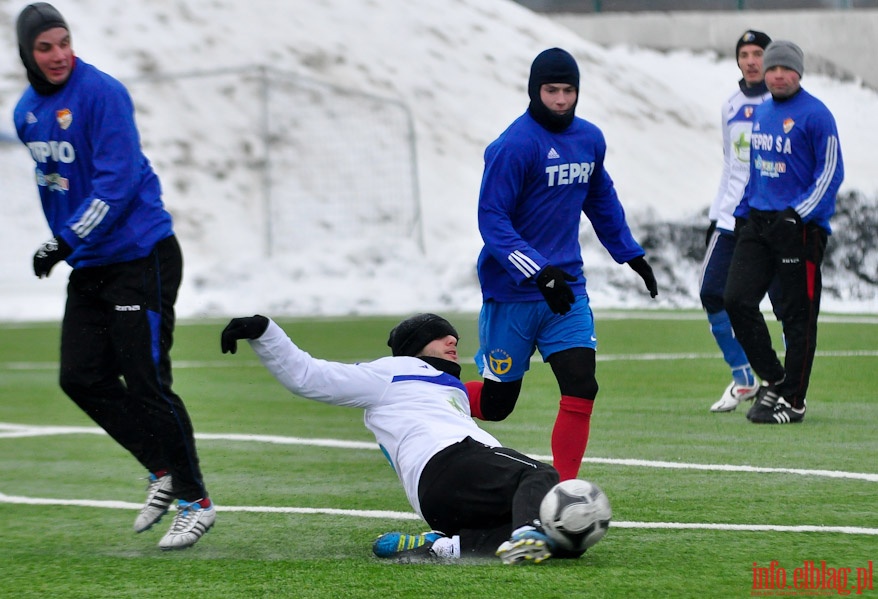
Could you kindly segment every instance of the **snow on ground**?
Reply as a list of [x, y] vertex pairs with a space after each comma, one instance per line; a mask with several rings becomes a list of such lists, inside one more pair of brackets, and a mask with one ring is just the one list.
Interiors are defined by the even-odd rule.
[[[110, 7], [101, 0], [55, 1], [71, 26], [76, 52], [85, 60], [132, 84], [144, 146], [165, 185], [165, 201], [175, 216], [187, 266], [177, 310], [183, 319], [259, 312], [278, 315], [400, 314], [426, 310], [476, 312], [481, 302], [473, 265], [481, 245], [474, 217], [484, 149], [527, 106], [526, 83], [530, 62], [541, 49], [560, 45], [577, 56], [582, 74], [578, 114], [602, 127], [609, 143], [608, 165], [637, 236], [639, 223], [658, 221], [698, 222], [714, 195], [721, 169], [720, 103], [734, 90], [739, 73], [731, 60], [684, 50], [665, 54], [625, 45], [602, 48], [508, 0], [394, 0], [299, 2], [201, 0], [116, 3]], [[266, 255], [257, 157], [245, 153], [260, 141], [249, 111], [257, 108], [246, 79], [231, 77], [216, 89], [205, 83], [199, 98], [183, 96], [183, 86], [152, 86], [136, 81], [147, 74], [240, 69], [260, 65], [406, 104], [414, 118], [424, 245], [365, 227], [357, 234], [325, 234], [325, 241]], [[66, 265], [58, 266], [49, 279], [37, 280], [31, 272], [31, 254], [49, 234], [39, 209], [28, 156], [20, 144], [0, 144], [0, 218], [5, 225], [0, 236], [0, 320], [58, 319], [63, 311]], [[878, 128], [878, 94], [854, 82], [840, 82], [807, 71], [802, 84], [832, 109], [838, 121], [846, 170], [844, 189], [878, 198], [878, 183], [869, 146]], [[15, 49], [14, 20], [25, 2], [0, 2], [0, 98], [0, 138], [14, 136], [10, 113], [26, 81]], [[696, 292], [649, 302], [635, 273], [623, 268], [608, 289], [594, 285], [588, 290], [597, 308], [697, 305]], [[586, 248], [586, 270], [615, 268], [603, 248]], [[328, 92], [309, 100], [328, 111], [347, 109], [338, 96]], [[855, 305], [824, 303], [824, 310], [878, 310], [878, 300]], [[180, 115], [182, 102], [193, 103], [204, 119], [196, 126]], [[333, 136], [337, 132], [316, 130], [314, 136]], [[296, 179], [295, 171], [272, 175]], [[305, 109], [293, 103], [288, 111]]]

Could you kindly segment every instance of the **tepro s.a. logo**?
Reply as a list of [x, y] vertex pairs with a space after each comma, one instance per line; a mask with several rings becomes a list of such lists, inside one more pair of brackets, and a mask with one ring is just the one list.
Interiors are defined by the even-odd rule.
[[547, 177], [547, 186], [552, 187], [558, 185], [567, 185], [581, 183], [587, 183], [592, 172], [595, 166], [595, 162], [585, 163], [573, 162], [575, 163], [560, 164], [547, 166], [545, 170]]

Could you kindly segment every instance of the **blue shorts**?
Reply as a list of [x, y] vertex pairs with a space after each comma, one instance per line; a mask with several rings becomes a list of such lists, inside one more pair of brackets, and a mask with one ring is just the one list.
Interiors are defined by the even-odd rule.
[[481, 376], [487, 379], [505, 382], [521, 380], [529, 367], [531, 357], [538, 348], [544, 361], [554, 353], [573, 348], [597, 348], [597, 340], [595, 335], [593, 315], [587, 295], [577, 297], [569, 312], [563, 316], [552, 313], [546, 302], [536, 301], [505, 303], [487, 302], [482, 305], [479, 321], [480, 348], [476, 354], [475, 361]]

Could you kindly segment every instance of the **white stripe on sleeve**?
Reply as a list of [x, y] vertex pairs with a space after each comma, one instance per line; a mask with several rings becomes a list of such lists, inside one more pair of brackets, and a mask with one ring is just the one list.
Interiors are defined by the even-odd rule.
[[71, 228], [78, 237], [84, 238], [100, 224], [109, 211], [109, 205], [105, 202], [96, 198], [92, 202], [88, 209], [84, 212], [79, 221], [72, 226]]
[[518, 250], [511, 252], [508, 256], [509, 261], [524, 275], [529, 278], [534, 276], [539, 270], [538, 265], [530, 258]]
[[815, 188], [811, 195], [797, 206], [797, 211], [803, 218], [812, 212], [824, 197], [837, 169], [838, 151], [838, 140], [836, 136], [830, 136], [827, 141], [827, 145], [823, 171], [815, 184]]

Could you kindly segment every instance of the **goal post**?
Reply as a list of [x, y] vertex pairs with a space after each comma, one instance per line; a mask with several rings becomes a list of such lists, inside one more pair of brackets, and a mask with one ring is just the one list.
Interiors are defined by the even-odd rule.
[[293, 73], [262, 66], [143, 76], [126, 82], [135, 101], [145, 152], [156, 167], [182, 236], [188, 233], [201, 250], [215, 255], [247, 253], [257, 246], [265, 256], [280, 256], [309, 247], [362, 240], [403, 238], [412, 240], [424, 251], [417, 169], [416, 142], [412, 113], [402, 102], [336, 86]]
[[371, 238], [413, 238], [424, 249], [417, 176], [417, 164], [413, 118], [407, 106], [400, 102], [338, 87], [273, 69], [264, 69], [264, 138], [266, 142], [266, 199], [268, 251], [281, 253], [335, 238], [352, 239], [367, 234]]

